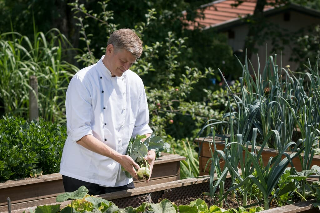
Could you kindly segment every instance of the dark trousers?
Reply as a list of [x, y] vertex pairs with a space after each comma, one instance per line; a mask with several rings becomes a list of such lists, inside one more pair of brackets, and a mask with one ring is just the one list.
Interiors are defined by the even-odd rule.
[[87, 182], [76, 179], [66, 176], [63, 175], [63, 183], [65, 191], [66, 192], [73, 192], [77, 190], [80, 186], [84, 186], [89, 190], [88, 194], [91, 195], [96, 195], [114, 192], [123, 190], [132, 189], [134, 188], [134, 183], [132, 182], [126, 185], [117, 187], [104, 187], [97, 184]]

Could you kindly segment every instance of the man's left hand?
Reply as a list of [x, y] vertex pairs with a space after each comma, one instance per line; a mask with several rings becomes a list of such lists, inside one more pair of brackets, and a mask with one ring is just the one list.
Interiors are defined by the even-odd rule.
[[154, 150], [149, 150], [147, 156], [146, 155], [145, 160], [147, 160], [149, 164], [150, 168], [149, 167], [150, 171], [150, 176], [148, 180], [146, 181], [148, 182], [150, 180], [152, 173], [154, 162], [155, 162], [156, 154]]

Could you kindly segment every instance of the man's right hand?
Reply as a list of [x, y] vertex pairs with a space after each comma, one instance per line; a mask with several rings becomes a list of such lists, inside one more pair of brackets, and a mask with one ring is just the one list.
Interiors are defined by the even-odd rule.
[[130, 173], [131, 176], [137, 179], [138, 179], [138, 177], [136, 171], [138, 171], [140, 168], [138, 164], [136, 163], [135, 162], [130, 156], [126, 155], [121, 155], [121, 156], [118, 161], [125, 170]]
[[102, 142], [97, 139], [92, 135], [86, 135], [78, 141], [76, 142], [80, 145], [92, 151], [97, 153], [111, 158], [121, 164], [121, 165], [125, 170], [129, 172], [131, 176], [137, 179], [137, 175], [136, 171], [140, 168], [138, 164], [135, 163], [133, 159], [129, 156], [127, 155], [123, 155], [114, 150]]

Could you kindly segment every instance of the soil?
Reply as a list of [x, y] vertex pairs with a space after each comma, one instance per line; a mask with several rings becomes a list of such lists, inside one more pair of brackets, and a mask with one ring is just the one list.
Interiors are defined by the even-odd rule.
[[[189, 205], [190, 203], [191, 202], [198, 199], [201, 199], [205, 201], [209, 207], [213, 205], [217, 205], [217, 200], [210, 197], [211, 196], [206, 195], [202, 195], [199, 197], [191, 197], [175, 200], [174, 202], [177, 206], [182, 205]], [[239, 207], [240, 206], [244, 206], [242, 205], [242, 201], [239, 197], [239, 200], [235, 199], [237, 198], [231, 198], [230, 196], [226, 198], [228, 199], [223, 201], [223, 205], [219, 207], [226, 209], [235, 208], [235, 209]], [[264, 203], [259, 204], [255, 204], [257, 203], [253, 200], [249, 201], [248, 201], [247, 205], [249, 209], [250, 208], [255, 206], [259, 206], [264, 207], [263, 204]], [[277, 200], [273, 200], [270, 205], [270, 208], [275, 208], [281, 206], [275, 201]], [[298, 197], [294, 197], [292, 201], [294, 203], [302, 202]]]
[[[182, 199], [180, 199], [173, 202], [178, 206], [181, 205], [189, 205], [190, 203], [191, 202], [195, 200], [200, 199], [204, 200], [207, 204], [208, 206], [217, 205], [217, 200], [212, 198], [211, 197], [206, 195], [203, 195], [199, 197], [190, 197]], [[240, 206], [242, 206], [242, 202], [237, 200], [238, 199], [233, 199], [229, 197], [226, 202], [224, 199], [223, 204], [223, 205], [219, 207], [225, 208], [223, 209], [237, 208]], [[253, 202], [250, 203], [253, 204]]]

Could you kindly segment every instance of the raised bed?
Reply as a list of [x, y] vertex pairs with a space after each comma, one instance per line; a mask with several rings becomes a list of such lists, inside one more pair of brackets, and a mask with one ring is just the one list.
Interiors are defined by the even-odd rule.
[[[161, 199], [166, 198], [170, 200], [174, 200], [179, 199], [190, 196], [199, 196], [205, 191], [209, 191], [209, 177], [205, 177], [201, 178], [194, 178], [174, 181], [152, 185], [138, 187], [133, 189], [105, 194], [98, 196], [113, 202], [119, 207], [122, 208], [129, 206], [136, 207], [140, 205], [144, 202], [157, 202]], [[33, 210], [37, 207], [33, 205], [33, 207], [17, 209], [12, 211], [12, 213], [16, 213], [29, 212], [29, 210]], [[67, 201], [60, 203], [62, 208], [66, 206], [72, 202], [70, 201]], [[58, 203], [52, 202], [49, 204], [56, 204]]]
[[[133, 189], [100, 195], [100, 197], [113, 202], [120, 208], [124, 208], [129, 206], [136, 207], [140, 206], [144, 202], [150, 202], [157, 203], [163, 199], [168, 199], [172, 202], [182, 199], [190, 197], [200, 197], [203, 192], [208, 192], [210, 179], [207, 175], [199, 178], [192, 178], [181, 180], [174, 181], [147, 186], [140, 187]], [[285, 206], [268, 210], [262, 211], [262, 213], [293, 213], [300, 212], [309, 213], [318, 212], [320, 211], [312, 207], [312, 202], [309, 201]], [[32, 207], [12, 211], [12, 213], [16, 213], [29, 212], [30, 210], [34, 210], [36, 206]], [[61, 208], [63, 208], [72, 202], [70, 201], [66, 201], [61, 204]], [[57, 203], [50, 203], [53, 204], [59, 204]]]
[[[213, 152], [214, 148], [212, 141], [212, 137], [207, 137], [205, 138], [198, 138], [194, 140], [199, 144], [200, 151], [199, 154], [199, 167], [200, 175], [205, 175], [209, 174], [210, 167], [210, 163], [208, 166], [207, 163], [210, 158], [211, 158], [211, 154], [210, 147], [210, 145]], [[279, 153], [274, 149], [268, 148], [264, 148], [263, 152], [262, 153], [262, 158], [265, 166], [268, 162], [270, 158], [270, 157], [274, 157]], [[215, 137], [215, 143], [218, 150], [223, 150], [225, 146], [224, 138], [222, 137]], [[295, 167], [297, 171], [302, 171], [302, 168], [300, 160], [297, 156], [296, 158], [292, 159], [292, 162]], [[312, 165], [320, 165], [320, 156], [316, 155], [315, 154], [312, 161]], [[220, 162], [221, 166], [225, 165], [223, 161]], [[304, 157], [303, 152], [301, 155], [302, 159]], [[251, 150], [251, 146], [249, 146], [249, 150]], [[257, 149], [259, 149], [259, 146], [256, 146]], [[282, 158], [285, 158], [285, 155], [283, 155]]]
[[[55, 202], [56, 196], [59, 194], [64, 192], [62, 177], [60, 173], [54, 173], [56, 174], [44, 175], [37, 178], [28, 178], [24, 180], [13, 181], [11, 180], [0, 184], [0, 212], [6, 212], [8, 209], [7, 203], [7, 198], [10, 197], [12, 210], [20, 209], [29, 207], [33, 206], [49, 204]], [[180, 161], [186, 158], [178, 155], [163, 153], [163, 155], [155, 161], [153, 172], [151, 179], [148, 183], [144, 181], [140, 181], [134, 180], [136, 188], [148, 186], [179, 180], [180, 178]]]

